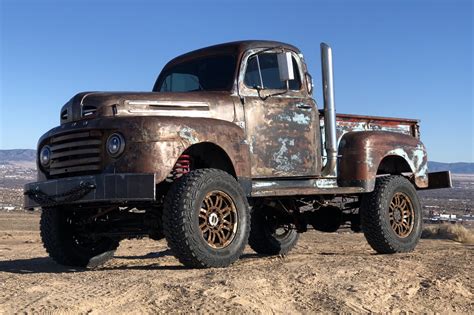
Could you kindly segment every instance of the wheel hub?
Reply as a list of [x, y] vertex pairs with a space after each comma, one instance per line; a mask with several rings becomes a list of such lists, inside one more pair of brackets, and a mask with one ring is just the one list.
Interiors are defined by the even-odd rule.
[[211, 213], [208, 218], [209, 225], [212, 227], [216, 227], [219, 222], [219, 219], [217, 214], [215, 213]]
[[396, 209], [394, 212], [394, 218], [396, 222], [400, 222], [402, 218], [402, 214], [400, 209]]

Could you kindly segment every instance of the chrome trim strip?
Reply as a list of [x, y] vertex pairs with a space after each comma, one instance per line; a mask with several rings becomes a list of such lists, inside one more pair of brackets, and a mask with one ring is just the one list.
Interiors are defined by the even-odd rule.
[[155, 106], [176, 107], [183, 107], [188, 108], [190, 107], [209, 108], [209, 104], [205, 102], [185, 101], [156, 101], [140, 100], [134, 101], [130, 100], [126, 100], [125, 102], [130, 105], [142, 105]]
[[197, 110], [187, 110], [185, 111], [181, 110], [177, 110], [149, 109], [131, 109], [127, 111], [130, 113], [140, 113], [152, 115], [164, 116], [187, 117], [202, 117], [207, 118], [211, 117], [211, 115], [209, 111]]

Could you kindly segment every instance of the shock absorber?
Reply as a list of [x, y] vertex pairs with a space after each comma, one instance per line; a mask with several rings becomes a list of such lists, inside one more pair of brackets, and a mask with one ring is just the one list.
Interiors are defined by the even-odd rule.
[[172, 182], [178, 179], [191, 171], [191, 156], [186, 154], [182, 154], [178, 159], [175, 164], [172, 171], [171, 172], [167, 177], [166, 181], [168, 182]]

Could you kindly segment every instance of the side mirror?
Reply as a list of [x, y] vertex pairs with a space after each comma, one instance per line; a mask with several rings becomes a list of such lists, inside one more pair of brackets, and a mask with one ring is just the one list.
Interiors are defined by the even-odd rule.
[[277, 56], [279, 71], [280, 82], [281, 81], [285, 81], [294, 80], [294, 75], [292, 57], [290, 52], [285, 52], [283, 53], [279, 53]]

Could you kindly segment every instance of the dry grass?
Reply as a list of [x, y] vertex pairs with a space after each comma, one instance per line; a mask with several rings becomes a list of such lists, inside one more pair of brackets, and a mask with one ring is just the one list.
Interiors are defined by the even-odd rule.
[[423, 230], [422, 234], [422, 238], [443, 239], [447, 239], [462, 243], [469, 244], [474, 244], [474, 233], [470, 230], [466, 229], [464, 226], [457, 224], [442, 224], [438, 225], [434, 225], [426, 226]]

